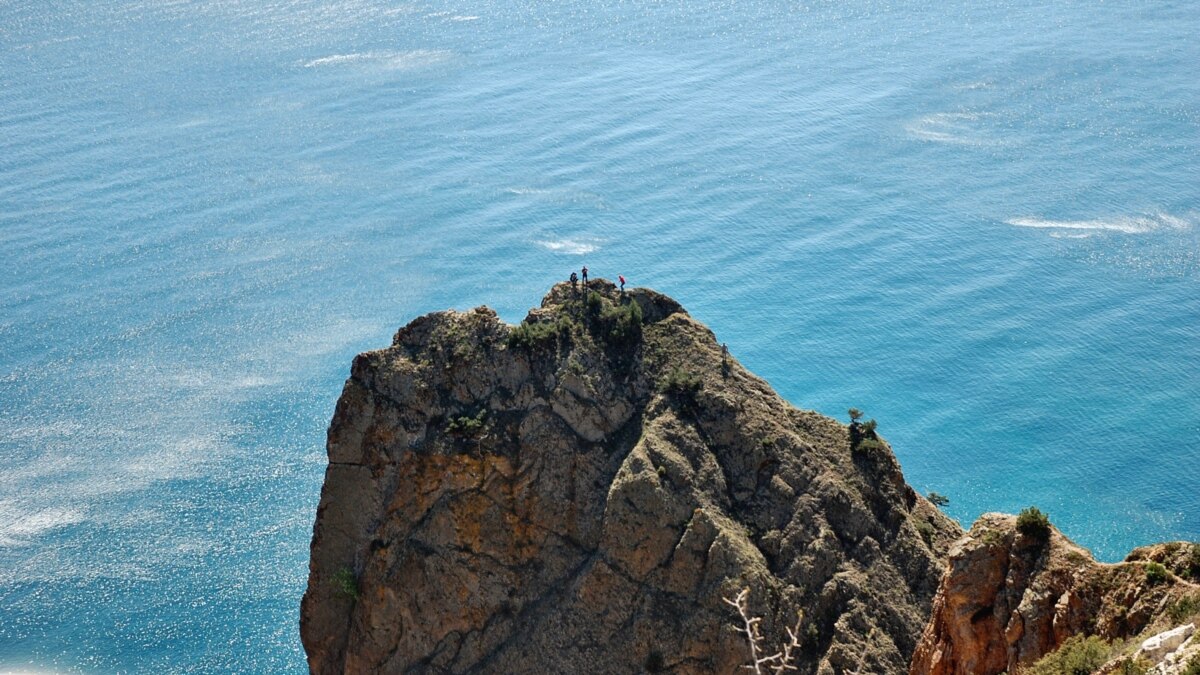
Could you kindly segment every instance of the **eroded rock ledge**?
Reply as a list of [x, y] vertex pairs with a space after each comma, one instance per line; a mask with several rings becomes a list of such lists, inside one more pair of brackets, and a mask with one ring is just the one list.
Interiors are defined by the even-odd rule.
[[[1197, 578], [1193, 545], [1179, 542], [1136, 548], [1124, 562], [1110, 565], [1096, 562], [1089, 553], [1051, 527], [1045, 538], [1020, 532], [1015, 516], [985, 513], [950, 551], [948, 567], [934, 602], [932, 616], [914, 656], [911, 675], [993, 675], [1016, 672], [1052, 652], [1073, 636], [1096, 636], [1110, 643], [1170, 628], [1200, 608], [1200, 587], [1188, 580]], [[1125, 656], [1098, 672], [1119, 672]], [[1186, 604], [1196, 598], [1197, 606]]]
[[426, 315], [398, 331], [391, 347], [357, 356], [328, 433], [329, 462], [314, 530], [309, 583], [302, 605], [301, 632], [312, 672], [638, 673], [731, 673], [746, 659], [746, 647], [722, 598], [748, 586], [768, 640], [774, 643], [803, 610], [801, 673], [897, 673], [906, 671], [929, 613], [947, 550], [962, 530], [908, 486], [890, 449], [881, 441], [851, 449], [846, 426], [819, 414], [793, 408], [721, 350], [713, 334], [668, 297], [640, 288], [623, 294], [601, 279], [590, 298], [558, 284], [518, 329], [505, 324], [488, 308]]

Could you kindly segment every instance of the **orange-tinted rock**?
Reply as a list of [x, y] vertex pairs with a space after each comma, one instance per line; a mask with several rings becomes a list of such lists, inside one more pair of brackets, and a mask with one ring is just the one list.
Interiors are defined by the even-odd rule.
[[[1020, 534], [1014, 515], [984, 514], [950, 551], [948, 566], [935, 597], [932, 615], [919, 643], [909, 672], [913, 675], [992, 675], [1014, 671], [1053, 651], [1073, 635], [1096, 635], [1108, 641], [1136, 635], [1161, 616], [1176, 598], [1191, 591], [1191, 585], [1173, 575], [1164, 583], [1153, 583], [1147, 579], [1145, 563], [1137, 559], [1114, 565], [1096, 563], [1087, 550], [1080, 548], [1052, 527], [1048, 540]], [[1135, 554], [1152, 560], [1170, 544], [1136, 550]]]

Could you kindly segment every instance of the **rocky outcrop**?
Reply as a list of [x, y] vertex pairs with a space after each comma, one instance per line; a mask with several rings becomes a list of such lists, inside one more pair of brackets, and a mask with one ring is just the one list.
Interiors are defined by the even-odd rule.
[[1134, 655], [1134, 658], [1143, 658], [1155, 665], [1159, 664], [1169, 655], [1175, 652], [1190, 639], [1195, 632], [1195, 625], [1190, 623], [1155, 635], [1145, 640]]
[[1190, 546], [1181, 542], [1136, 549], [1125, 562], [1114, 565], [1096, 563], [1087, 550], [1080, 548], [1052, 527], [1046, 535], [1020, 532], [1016, 517], [986, 513], [950, 551], [948, 567], [934, 602], [932, 616], [921, 638], [910, 671], [914, 675], [991, 675], [1015, 671], [1053, 651], [1074, 635], [1095, 635], [1109, 641], [1133, 637], [1153, 626], [1169, 624], [1173, 613], [1189, 606], [1179, 601], [1192, 597], [1198, 589], [1183, 578], [1191, 575]]
[[546, 673], [732, 673], [748, 656], [733, 610], [721, 601], [746, 586], [767, 642], [776, 643], [801, 612], [799, 673], [904, 673], [926, 622], [948, 548], [962, 531], [907, 485], [893, 454], [872, 430], [856, 429], [854, 448], [847, 427], [820, 414], [794, 409], [722, 350], [713, 334], [668, 297], [640, 288], [621, 295], [609, 282], [595, 280], [587, 298], [565, 283], [554, 288], [519, 328], [506, 325], [489, 309], [428, 314], [400, 330], [389, 348], [356, 357], [328, 433], [328, 465], [312, 541], [309, 584], [302, 604], [301, 633], [312, 672]]
[[1138, 656], [1145, 656], [1152, 665], [1146, 675], [1184, 675], [1193, 667], [1200, 667], [1200, 634], [1196, 634], [1195, 625], [1189, 623], [1146, 640], [1139, 649]]

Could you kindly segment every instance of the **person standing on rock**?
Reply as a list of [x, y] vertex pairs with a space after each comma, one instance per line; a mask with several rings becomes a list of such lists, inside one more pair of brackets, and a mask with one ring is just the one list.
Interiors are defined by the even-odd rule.
[[572, 286], [573, 291], [577, 290], [577, 284], [578, 278], [577, 274], [573, 271], [570, 275], [569, 279]]
[[582, 281], [585, 288], [586, 289], [588, 282], [588, 269], [586, 265], [582, 269]]
[[626, 281], [623, 275], [618, 275], [618, 277], [620, 288], [621, 293], [623, 294]]

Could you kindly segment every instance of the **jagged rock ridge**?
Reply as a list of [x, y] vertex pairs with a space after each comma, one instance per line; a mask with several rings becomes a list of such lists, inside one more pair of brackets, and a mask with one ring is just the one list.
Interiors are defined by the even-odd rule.
[[[1088, 552], [1051, 527], [1044, 537], [1021, 532], [1014, 516], [985, 513], [950, 551], [948, 566], [934, 602], [932, 614], [909, 670], [912, 675], [989, 675], [1018, 672], [1061, 646], [1067, 639], [1077, 635], [1099, 637], [1107, 641], [1118, 641], [1170, 628], [1200, 610], [1200, 587], [1188, 579], [1200, 579], [1194, 545], [1178, 542], [1136, 548], [1122, 564], [1097, 563]], [[1101, 672], [1120, 672], [1121, 663], [1114, 662]]]
[[962, 530], [908, 486], [887, 444], [872, 441], [851, 449], [847, 427], [820, 414], [794, 409], [722, 351], [713, 334], [668, 297], [640, 288], [623, 294], [601, 279], [586, 297], [567, 284], [556, 285], [519, 328], [503, 324], [490, 309], [436, 313], [417, 319], [397, 333], [391, 347], [356, 357], [328, 433], [329, 464], [314, 529], [309, 584], [302, 604], [301, 633], [313, 673], [421, 672], [730, 673], [746, 660], [746, 647], [724, 598], [747, 586], [770, 643], [803, 611], [800, 672], [904, 673], [926, 622], [946, 551]]

